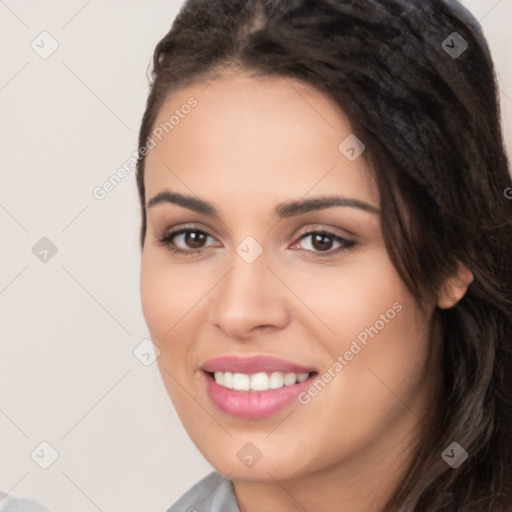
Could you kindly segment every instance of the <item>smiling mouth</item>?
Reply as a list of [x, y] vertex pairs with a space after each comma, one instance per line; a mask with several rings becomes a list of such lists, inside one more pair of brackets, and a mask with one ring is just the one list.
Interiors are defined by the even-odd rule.
[[295, 385], [317, 375], [316, 371], [300, 373], [275, 371], [273, 372], [260, 372], [249, 374], [245, 373], [225, 372], [221, 371], [211, 372], [205, 371], [205, 374], [217, 384], [225, 388], [235, 391], [250, 391], [257, 392], [274, 390]]

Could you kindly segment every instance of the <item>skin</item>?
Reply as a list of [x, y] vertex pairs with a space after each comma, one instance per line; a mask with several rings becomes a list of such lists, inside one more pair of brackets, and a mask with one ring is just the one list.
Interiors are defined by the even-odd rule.
[[[143, 312], [153, 341], [161, 351], [158, 363], [165, 387], [191, 439], [216, 470], [233, 481], [240, 512], [305, 510], [316, 512], [331, 510], [358, 512], [381, 510], [407, 469], [438, 379], [437, 343], [432, 321], [435, 302], [421, 312], [394, 268], [384, 245], [379, 214], [351, 207], [336, 206], [278, 220], [272, 213], [277, 205], [286, 201], [336, 195], [357, 199], [379, 209], [379, 193], [363, 156], [351, 162], [337, 148], [352, 131], [349, 120], [331, 99], [307, 85], [280, 78], [251, 77], [240, 72], [219, 77], [208, 86], [193, 85], [169, 95], [154, 126], [165, 121], [193, 95], [199, 103], [147, 156], [145, 177], [146, 201], [166, 189], [210, 201], [219, 212], [219, 219], [167, 202], [147, 208], [147, 230], [141, 265], [141, 296]], [[271, 417], [254, 420], [235, 418], [220, 411], [208, 398], [199, 367], [209, 359], [226, 354], [275, 356], [324, 371], [333, 365], [338, 355], [344, 354], [359, 333], [377, 321], [396, 302], [403, 307], [321, 392], [305, 406], [297, 402]], [[175, 254], [155, 240], [186, 225], [210, 234], [196, 255]], [[322, 228], [357, 243], [354, 247], [335, 253], [340, 244], [333, 238], [329, 256], [301, 234]], [[248, 235], [256, 239], [264, 252], [252, 263], [245, 262], [235, 250]], [[438, 297], [441, 307], [450, 307], [460, 298], [468, 284], [458, 280]], [[263, 454], [252, 468], [245, 467], [236, 454], [249, 441]], [[190, 248], [182, 235], [173, 240], [179, 248]]]

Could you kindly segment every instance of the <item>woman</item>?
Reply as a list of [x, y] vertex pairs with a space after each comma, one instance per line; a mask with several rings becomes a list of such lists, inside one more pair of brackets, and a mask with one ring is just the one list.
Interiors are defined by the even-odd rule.
[[142, 209], [141, 299], [151, 338], [161, 352], [158, 362], [164, 384], [189, 436], [216, 471], [194, 486], [169, 511], [415, 511], [512, 511], [510, 432], [511, 258], [511, 183], [501, 135], [493, 67], [487, 46], [476, 20], [454, 1], [386, 0], [189, 0], [154, 53], [151, 89], [141, 127], [137, 180]]

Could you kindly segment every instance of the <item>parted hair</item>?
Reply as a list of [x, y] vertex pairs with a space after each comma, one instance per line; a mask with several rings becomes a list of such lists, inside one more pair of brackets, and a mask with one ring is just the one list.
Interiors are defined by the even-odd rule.
[[[140, 129], [139, 148], [145, 145], [164, 100], [171, 93], [194, 83], [207, 83], [225, 73], [239, 71], [257, 76], [291, 78], [311, 85], [334, 100], [350, 119], [354, 134], [366, 144], [365, 157], [379, 187], [382, 209], [382, 227], [388, 253], [401, 278], [421, 306], [427, 297], [434, 297], [446, 279], [455, 272], [460, 261], [475, 277], [463, 298], [451, 309], [435, 309], [434, 318], [441, 331], [440, 391], [430, 418], [423, 426], [413, 462], [384, 510], [391, 512], [503, 512], [512, 510], [511, 458], [512, 390], [512, 185], [502, 137], [495, 71], [486, 41], [476, 20], [458, 2], [446, 0], [188, 0], [154, 51], [149, 94]], [[142, 211], [140, 242], [143, 249], [146, 230], [144, 171], [145, 155], [139, 154], [136, 176]], [[456, 470], [446, 463], [441, 454], [455, 441], [468, 453], [468, 457]]]

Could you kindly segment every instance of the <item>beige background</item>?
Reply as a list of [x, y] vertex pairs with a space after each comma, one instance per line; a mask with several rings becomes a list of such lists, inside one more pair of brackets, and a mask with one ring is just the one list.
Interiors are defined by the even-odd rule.
[[[124, 2], [120, 0], [32, 1], [0, 0], [1, 63], [0, 74], [1, 163], [0, 218], [2, 253], [0, 272], [0, 487], [15, 494], [37, 497], [58, 512], [140, 512], [163, 511], [210, 468], [186, 436], [164, 390], [155, 364], [145, 367], [132, 352], [148, 334], [139, 303], [139, 208], [133, 171], [101, 201], [91, 194], [131, 157], [137, 146], [137, 132], [147, 92], [146, 71], [155, 44], [168, 30], [182, 2], [160, 0]], [[512, 148], [512, 68], [510, 64], [512, 0], [466, 0], [466, 4], [482, 24], [491, 46], [499, 74], [507, 146]], [[44, 264], [31, 251], [43, 236], [49, 238], [59, 251]], [[46, 30], [59, 45], [54, 54], [43, 60], [31, 47], [31, 42], [48, 52], [53, 41], [37, 37]], [[60, 455], [48, 469], [42, 469], [31, 457], [43, 464], [49, 461], [50, 449], [38, 446], [47, 440]]]

